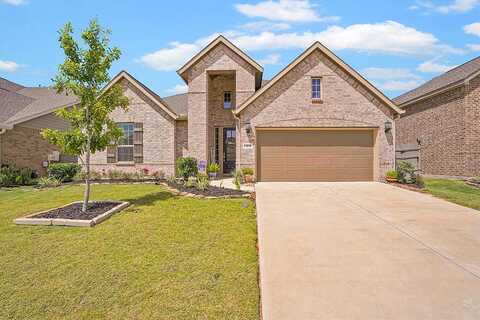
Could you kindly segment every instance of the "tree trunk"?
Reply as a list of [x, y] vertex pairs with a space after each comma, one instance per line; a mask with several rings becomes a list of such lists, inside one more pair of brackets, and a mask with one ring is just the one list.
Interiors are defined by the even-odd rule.
[[82, 208], [82, 212], [86, 213], [87, 212], [89, 199], [90, 193], [90, 153], [89, 148], [86, 153], [86, 162], [85, 160], [86, 172], [85, 183], [84, 196]]

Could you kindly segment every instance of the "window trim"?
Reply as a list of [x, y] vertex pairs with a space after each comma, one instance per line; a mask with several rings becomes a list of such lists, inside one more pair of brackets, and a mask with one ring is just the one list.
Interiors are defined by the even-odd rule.
[[[312, 103], [323, 103], [323, 78], [320, 76], [312, 76], [311, 79], [310, 83], [310, 87], [311, 99]], [[314, 97], [314, 91], [313, 89], [314, 85], [314, 80], [319, 80], [319, 97]]]
[[[132, 127], [132, 143], [130, 144], [118, 144], [116, 150], [117, 163], [121, 165], [124, 164], [129, 164], [134, 163], [135, 159], [134, 152], [134, 141], [135, 123], [133, 122], [121, 122], [116, 124], [118, 125], [116, 126], [125, 125], [131, 125]], [[120, 148], [130, 148], [132, 151], [132, 155], [131, 160], [120, 160], [119, 153]], [[124, 140], [124, 137], [120, 138]]]
[[[233, 105], [233, 96], [232, 91], [224, 91], [223, 94], [223, 109], [227, 110], [232, 109]], [[229, 96], [229, 101], [226, 101], [227, 93]]]

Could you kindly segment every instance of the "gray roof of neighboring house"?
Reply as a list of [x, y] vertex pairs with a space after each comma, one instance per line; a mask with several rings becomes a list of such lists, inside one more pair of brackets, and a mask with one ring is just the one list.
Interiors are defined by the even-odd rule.
[[184, 94], [180, 94], [164, 97], [163, 100], [174, 112], [180, 116], [187, 116], [188, 112], [188, 94], [186, 93], [182, 93]]
[[420, 86], [415, 89], [401, 95], [393, 100], [397, 105], [401, 105], [410, 101], [417, 99], [441, 89], [448, 87], [452, 85], [458, 84], [464, 81], [476, 72], [480, 71], [480, 57], [477, 57], [443, 74], [436, 77]]
[[14, 124], [28, 120], [38, 116], [44, 115], [63, 107], [73, 105], [77, 100], [74, 95], [58, 94], [54, 89], [46, 87], [25, 87], [2, 78], [0, 78], [0, 123], [10, 124]]
[[0, 88], [0, 123], [5, 122], [16, 114], [21, 111], [29, 104], [34, 101], [33, 99], [22, 95], [15, 92], [8, 91]]
[[7, 91], [15, 92], [19, 90], [24, 88], [24, 86], [18, 84], [10, 81], [6, 79], [0, 77], [0, 89], [3, 89]]

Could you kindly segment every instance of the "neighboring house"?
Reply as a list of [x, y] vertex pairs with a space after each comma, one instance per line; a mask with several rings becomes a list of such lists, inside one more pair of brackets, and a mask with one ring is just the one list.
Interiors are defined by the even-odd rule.
[[416, 145], [419, 149], [420, 168], [423, 173], [431, 175], [463, 176], [465, 177], [480, 176], [480, 56], [431, 80], [421, 86], [394, 99], [398, 106], [407, 111], [396, 122], [397, 129], [396, 140], [398, 148], [412, 148]]
[[[2, 78], [0, 78], [0, 165], [15, 165], [19, 167], [29, 167], [41, 174], [45, 173], [44, 163], [54, 156], [59, 155], [56, 148], [41, 137], [40, 130], [44, 128], [64, 129], [69, 127], [67, 123], [53, 114], [56, 109], [73, 105], [76, 101], [75, 97], [56, 93], [54, 89], [43, 87], [25, 87]], [[68, 157], [64, 158], [68, 160], [72, 159]]]
[[120, 72], [106, 88], [120, 82], [131, 102], [129, 111], [116, 110], [111, 117], [124, 129], [125, 135], [118, 145], [92, 155], [93, 170], [137, 170], [145, 168], [154, 171], [160, 170], [169, 175], [175, 173], [175, 160], [182, 156], [193, 156], [203, 165], [209, 162], [219, 162], [222, 174], [229, 174], [239, 167], [253, 167], [259, 181], [382, 181], [386, 171], [394, 167], [395, 155], [395, 118], [403, 111], [349, 66], [317, 41], [269, 82], [262, 80], [263, 68], [221, 35], [209, 44], [182, 67], [178, 73], [188, 86], [188, 94], [161, 98], [125, 71]]

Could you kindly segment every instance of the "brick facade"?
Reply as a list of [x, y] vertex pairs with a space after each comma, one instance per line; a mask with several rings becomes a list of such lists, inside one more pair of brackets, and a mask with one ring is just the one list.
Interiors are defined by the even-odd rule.
[[233, 89], [235, 105], [239, 105], [255, 92], [255, 69], [224, 44], [219, 44], [206, 54], [187, 71], [188, 87], [188, 144], [189, 154], [201, 161], [209, 161], [213, 144], [213, 133], [214, 127], [223, 126], [234, 126], [232, 111], [223, 109], [223, 88]]
[[0, 135], [0, 150], [1, 154], [0, 157], [2, 164], [13, 164], [18, 167], [27, 167], [36, 170], [40, 175], [44, 175], [46, 172], [42, 165], [43, 162], [48, 160], [48, 155], [58, 150], [55, 146], [47, 142], [40, 134], [40, 130], [38, 129], [19, 126], [14, 126], [13, 130], [7, 130], [4, 134]]
[[132, 84], [123, 79], [124, 93], [129, 99], [130, 103], [127, 113], [120, 109], [115, 110], [110, 117], [116, 122], [134, 122], [143, 123], [143, 163], [126, 165], [115, 163], [107, 163], [107, 152], [98, 152], [91, 157], [92, 170], [99, 171], [105, 171], [113, 169], [127, 171], [137, 171], [141, 169], [146, 168], [152, 171], [162, 171], [167, 175], [174, 174], [175, 162], [175, 156], [180, 151], [176, 150], [175, 140], [176, 122], [166, 112], [159, 107]]
[[397, 133], [396, 138], [398, 145], [420, 143], [420, 168], [424, 174], [454, 176], [480, 176], [480, 77], [476, 77], [468, 84], [406, 106], [405, 109], [406, 113], [396, 120]]
[[467, 87], [468, 93], [465, 102], [465, 148], [466, 152], [465, 167], [465, 176], [480, 176], [480, 76], [479, 76], [471, 80]]
[[[245, 128], [246, 123], [250, 123], [253, 128], [258, 127], [349, 127], [366, 127], [377, 128], [375, 175], [376, 180], [383, 181], [385, 172], [394, 167], [394, 152], [395, 148], [394, 139], [395, 125], [390, 133], [384, 132], [384, 124], [388, 121], [393, 122], [394, 111], [379, 101], [351, 76], [342, 70], [324, 54], [316, 50], [253, 102], [240, 114], [241, 118], [238, 125], [237, 146], [239, 157], [237, 157], [237, 166], [255, 167], [255, 149], [243, 149], [242, 144], [247, 142], [255, 144], [255, 133], [247, 135]], [[311, 95], [311, 77], [322, 77], [323, 103], [317, 104], [312, 104]]]
[[[236, 167], [255, 167], [255, 149], [244, 149], [242, 145], [247, 142], [255, 145], [255, 128], [263, 127], [354, 128], [369, 128], [375, 131], [375, 180], [383, 180], [384, 172], [394, 167], [394, 144], [395, 124], [390, 132], [385, 133], [384, 126], [387, 121], [393, 122], [395, 111], [378, 99], [356, 79], [345, 71], [318, 48], [314, 51], [268, 89], [237, 116], [232, 112], [256, 92], [261, 78], [261, 70], [224, 43], [220, 42], [207, 51], [180, 75], [188, 82], [188, 121], [167, 113], [156, 99], [141, 85], [131, 82], [125, 77], [121, 79], [125, 94], [130, 100], [129, 111], [118, 109], [110, 115], [115, 122], [143, 123], [143, 163], [107, 163], [107, 151], [92, 154], [92, 169], [98, 171], [118, 170], [131, 171], [147, 168], [151, 171], [162, 171], [167, 175], [174, 174], [176, 159], [183, 156], [193, 156], [199, 161], [211, 162], [215, 144], [214, 137], [215, 128], [236, 127]], [[312, 104], [311, 97], [311, 77], [322, 77], [323, 102]], [[232, 109], [224, 109], [223, 98], [225, 91], [232, 91]], [[248, 122], [254, 129], [252, 134], [247, 135], [245, 127]], [[222, 146], [218, 155], [223, 159]], [[479, 111], [473, 108], [469, 112], [474, 113]]]

